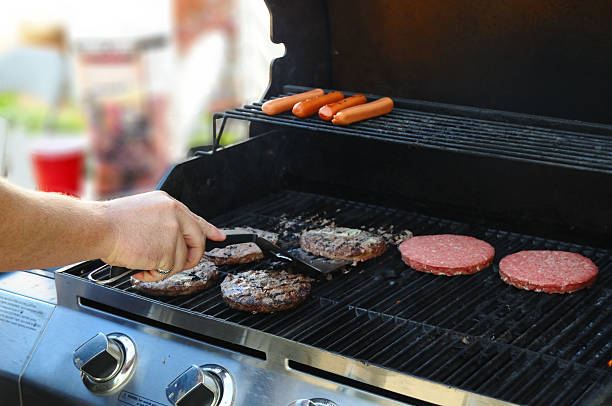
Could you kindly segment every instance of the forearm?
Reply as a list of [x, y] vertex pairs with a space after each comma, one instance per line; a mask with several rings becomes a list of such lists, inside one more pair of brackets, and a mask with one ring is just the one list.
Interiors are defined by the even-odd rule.
[[11, 185], [0, 178], [0, 271], [60, 266], [83, 260], [98, 258], [106, 255], [109, 249], [108, 236], [110, 232], [110, 226], [104, 216], [104, 203], [82, 201], [69, 197], [56, 194], [28, 191]]

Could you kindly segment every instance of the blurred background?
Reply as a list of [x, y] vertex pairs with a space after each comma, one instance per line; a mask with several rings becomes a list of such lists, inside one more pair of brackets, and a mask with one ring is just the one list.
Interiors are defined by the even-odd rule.
[[[0, 175], [27, 188], [60, 192], [90, 199], [104, 199], [153, 189], [172, 163], [186, 158], [189, 148], [212, 144], [212, 113], [261, 99], [268, 85], [270, 62], [284, 54], [284, 46], [271, 43], [269, 14], [263, 0], [54, 0], [21, 0], [4, 4], [0, 19]], [[246, 136], [246, 128], [240, 122], [228, 122], [222, 142], [226, 144], [237, 142]]]

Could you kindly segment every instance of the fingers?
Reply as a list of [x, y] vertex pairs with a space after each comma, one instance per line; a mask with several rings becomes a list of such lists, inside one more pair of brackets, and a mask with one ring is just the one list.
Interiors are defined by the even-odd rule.
[[216, 241], [223, 241], [226, 237], [224, 233], [216, 227], [208, 222], [202, 218], [192, 213], [196, 219], [202, 231], [206, 236], [206, 238]]
[[179, 216], [179, 221], [181, 226], [182, 236], [178, 236], [182, 238], [181, 244], [185, 246], [186, 252], [186, 258], [184, 266], [186, 270], [197, 265], [204, 254], [205, 242], [205, 236], [199, 226], [198, 222], [193, 220], [192, 216]]
[[154, 270], [147, 270], [133, 275], [132, 277], [139, 280], [143, 282], [154, 282], [159, 281], [163, 279], [167, 276], [170, 276], [168, 275], [163, 275]]
[[205, 220], [201, 217], [190, 211], [188, 207], [178, 201], [182, 210], [179, 213], [179, 218], [182, 224], [187, 224], [189, 219], [193, 220], [197, 223], [200, 228], [202, 233], [208, 238], [215, 241], [223, 241], [226, 237], [224, 233], [216, 227]]
[[[199, 216], [190, 211], [185, 205], [184, 207], [184, 211], [178, 215], [182, 226], [184, 229], [183, 233], [189, 252], [190, 250], [188, 263], [192, 264], [191, 260], [195, 257], [198, 259], [193, 263], [192, 267], [198, 263], [204, 253], [205, 247], [205, 239], [207, 238], [216, 241], [223, 241], [226, 237], [224, 233], [208, 222]], [[199, 239], [192, 238], [197, 234], [203, 237], [203, 239], [200, 252], [200, 244]], [[198, 229], [197, 233], [194, 227]]]
[[[164, 203], [148, 206], [151, 216], [160, 220], [144, 223], [151, 226], [152, 230], [146, 234], [151, 241], [136, 246], [137, 250], [131, 250], [127, 244], [119, 245], [126, 248], [118, 257], [127, 267], [136, 268], [152, 268], [152, 270], [139, 272], [132, 277], [145, 282], [159, 281], [184, 270], [196, 267], [204, 254], [206, 238], [220, 242], [226, 238], [225, 234], [202, 218], [193, 213], [183, 204], [162, 193], [151, 195]], [[157, 272], [157, 269], [173, 271], [167, 275]], [[130, 218], [126, 221], [142, 222], [140, 219]], [[138, 232], [142, 234], [142, 226], [138, 226]]]
[[186, 269], [190, 269], [196, 266], [201, 260], [204, 253], [204, 246], [193, 247], [186, 243], [186, 259], [184, 267]]
[[163, 265], [157, 269], [172, 269], [171, 273], [166, 275], [154, 270], [143, 271], [133, 275], [134, 278], [145, 282], [154, 282], [162, 280], [186, 269], [189, 269], [195, 266], [199, 261], [202, 254], [197, 254], [200, 249], [203, 251], [203, 247], [199, 248], [192, 248], [192, 257], [191, 261], [195, 261], [195, 265], [190, 265], [188, 262], [188, 256], [189, 250], [182, 235], [178, 234], [176, 237], [176, 243], [174, 249], [172, 252], [174, 256], [172, 266]]
[[178, 235], [176, 244], [174, 261], [174, 265], [172, 269], [172, 275], [178, 272], [182, 272], [185, 268], [188, 250], [184, 239], [182, 235]]
[[[175, 233], [174, 240], [167, 240], [165, 244], [161, 247], [163, 254], [152, 270], [143, 271], [132, 276], [133, 277], [144, 282], [154, 282], [162, 280], [174, 274], [183, 270], [183, 268], [176, 267], [176, 260], [181, 261], [181, 256], [184, 254], [177, 254], [181, 249], [185, 252], [186, 257], [186, 248], [180, 232]], [[172, 270], [167, 275], [157, 271], [157, 269], [162, 270]]]

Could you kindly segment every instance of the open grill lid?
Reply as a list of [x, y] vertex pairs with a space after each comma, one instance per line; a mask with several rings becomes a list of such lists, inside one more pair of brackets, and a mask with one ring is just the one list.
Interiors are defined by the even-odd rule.
[[[271, 14], [272, 41], [285, 44], [286, 54], [272, 63], [270, 86], [264, 99], [298, 91], [300, 86], [376, 94], [395, 98], [398, 109], [392, 115], [345, 127], [294, 118], [288, 112], [272, 118], [257, 114], [258, 104], [224, 113], [216, 117], [252, 120], [250, 136], [279, 130], [279, 126], [298, 127], [321, 133], [325, 143], [337, 143], [350, 154], [364, 155], [346, 141], [328, 141], [330, 132], [381, 139], [410, 145], [400, 158], [396, 149], [390, 147], [382, 158], [374, 155], [358, 182], [337, 172], [328, 183], [380, 193], [391, 190], [402, 199], [437, 214], [458, 218], [467, 213], [503, 228], [609, 247], [612, 240], [612, 122], [612, 81], [609, 74], [612, 70], [612, 3], [602, 0], [584, 2], [555, 0], [544, 5], [515, 0], [500, 5], [471, 1], [441, 5], [423, 0], [407, 2], [334, 1], [290, 2], [266, 0]], [[317, 159], [337, 159], [323, 149]], [[402, 205], [398, 200], [384, 204]], [[394, 179], [387, 179], [391, 169]]]
[[495, 109], [578, 120], [611, 124], [612, 88], [612, 25], [612, 3], [606, 0], [554, 0], [543, 3], [524, 0], [513, 0], [495, 4], [485, 1], [469, 0], [442, 4], [426, 0], [373, 2], [366, 0], [318, 0], [298, 3], [279, 0], [266, 0], [271, 15], [272, 41], [285, 44], [286, 55], [273, 63], [268, 97], [279, 95], [286, 84], [359, 91], [390, 96]]

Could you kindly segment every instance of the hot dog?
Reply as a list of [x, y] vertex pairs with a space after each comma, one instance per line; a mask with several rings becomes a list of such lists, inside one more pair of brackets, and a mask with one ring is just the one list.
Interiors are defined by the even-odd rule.
[[303, 101], [301, 101], [294, 105], [292, 110], [293, 114], [301, 118], [304, 118], [314, 114], [323, 106], [343, 99], [344, 97], [343, 93], [339, 92], [332, 92], [327, 94], [313, 97]]
[[325, 94], [322, 89], [314, 89], [309, 91], [289, 96], [283, 97], [265, 102], [262, 106], [262, 110], [265, 114], [270, 115], [275, 115], [280, 113], [291, 109], [298, 102], [317, 96]]
[[375, 101], [342, 110], [334, 115], [332, 122], [333, 124], [346, 125], [370, 118], [375, 117], [389, 113], [393, 108], [393, 102], [391, 98], [387, 97], [384, 97]]
[[325, 105], [319, 109], [319, 114], [320, 118], [327, 121], [332, 120], [333, 116], [338, 112], [344, 109], [366, 103], [366, 97], [362, 95], [358, 94], [351, 97], [349, 97], [337, 102]]

